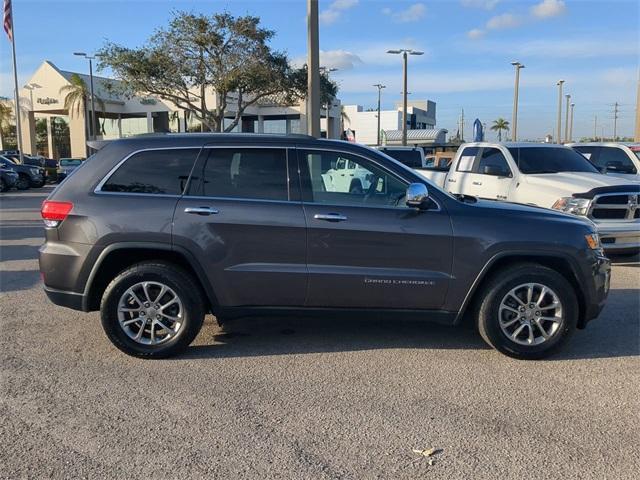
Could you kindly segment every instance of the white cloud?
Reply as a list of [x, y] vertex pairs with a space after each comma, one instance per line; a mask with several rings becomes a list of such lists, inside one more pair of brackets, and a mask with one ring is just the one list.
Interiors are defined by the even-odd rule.
[[566, 6], [564, 0], [544, 0], [538, 4], [534, 5], [531, 10], [532, 10], [533, 15], [539, 18], [545, 18], [557, 16], [563, 14], [566, 10]]
[[461, 0], [462, 5], [466, 7], [481, 8], [487, 10], [492, 10], [501, 0]]
[[359, 0], [334, 0], [327, 9], [323, 10], [319, 15], [319, 21], [325, 25], [329, 25], [336, 22], [342, 15], [344, 11], [352, 8], [356, 6], [359, 2]]
[[486, 33], [484, 30], [475, 28], [467, 32], [467, 36], [471, 39], [477, 39], [482, 38], [485, 34]]
[[[573, 59], [578, 58], [590, 58], [620, 56], [636, 56], [640, 54], [640, 48], [632, 35], [626, 36], [617, 36], [606, 39], [584, 38], [576, 38], [570, 39], [562, 38], [527, 41], [510, 45], [501, 44], [504, 52], [524, 56]], [[488, 50], [498, 47], [497, 43], [492, 45], [485, 45]]]
[[[320, 55], [319, 62], [322, 67], [332, 68], [336, 68], [341, 71], [350, 70], [359, 65], [363, 64], [362, 59], [357, 55], [351, 52], [343, 50], [334, 50], [326, 51], [320, 50]], [[293, 59], [291, 63], [296, 67], [300, 67], [306, 63], [307, 59], [304, 55]]]
[[406, 23], [418, 21], [425, 17], [427, 11], [426, 6], [422, 3], [414, 3], [405, 9], [401, 10], [395, 12], [389, 8], [385, 8], [381, 11], [386, 15], [390, 16], [394, 21], [400, 23]]
[[491, 18], [487, 21], [486, 26], [489, 29], [500, 29], [513, 28], [520, 25], [521, 21], [520, 17], [510, 13], [503, 13], [505, 14], [498, 15]]

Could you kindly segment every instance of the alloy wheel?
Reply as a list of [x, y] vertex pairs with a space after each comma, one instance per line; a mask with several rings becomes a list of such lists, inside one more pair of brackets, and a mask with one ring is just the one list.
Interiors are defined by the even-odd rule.
[[161, 282], [145, 281], [134, 284], [123, 293], [118, 302], [117, 313], [119, 324], [126, 335], [136, 342], [146, 345], [160, 345], [170, 340], [178, 334], [184, 323], [184, 308], [181, 300], [174, 290]]
[[525, 283], [517, 286], [508, 292], [501, 301], [498, 314], [498, 318], [501, 330], [510, 340], [518, 344], [527, 346], [538, 345], [550, 340], [560, 329], [563, 322], [563, 306], [557, 294], [550, 287], [537, 283]]

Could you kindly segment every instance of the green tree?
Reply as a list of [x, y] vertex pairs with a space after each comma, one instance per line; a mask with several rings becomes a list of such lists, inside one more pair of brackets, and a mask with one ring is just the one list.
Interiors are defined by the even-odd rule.
[[10, 136], [10, 128], [13, 124], [14, 120], [13, 110], [10, 104], [8, 99], [1, 98], [0, 101], [0, 148], [6, 148], [5, 144], [7, 139], [6, 137]]
[[[288, 100], [303, 96], [307, 86], [302, 89], [302, 79], [307, 74], [300, 69], [292, 69], [285, 54], [271, 49], [269, 43], [275, 32], [261, 27], [259, 18], [252, 16], [235, 17], [227, 13], [208, 15], [176, 12], [166, 28], [159, 28], [142, 47], [130, 49], [108, 41], [100, 51], [99, 69], [109, 68], [122, 83], [112, 86], [129, 95], [145, 93], [173, 103], [180, 108], [189, 111], [210, 131], [230, 131], [235, 128], [247, 108], [267, 97], [281, 95]], [[224, 128], [224, 118], [230, 102], [235, 104], [235, 115], [231, 123]], [[211, 109], [206, 102], [206, 92], [212, 90], [216, 93], [216, 103]]]
[[[86, 107], [91, 97], [90, 91], [84, 81], [79, 75], [74, 73], [71, 76], [69, 80], [69, 84], [60, 88], [59, 93], [65, 95], [64, 102], [64, 108], [67, 109], [71, 117], [79, 115], [82, 112], [87, 112]], [[105, 112], [105, 104], [103, 100], [94, 94], [94, 103], [97, 104], [101, 111]], [[94, 111], [94, 117], [97, 124], [93, 126], [95, 132], [98, 121]]]
[[498, 133], [498, 141], [502, 141], [502, 133], [503, 129], [506, 132], [510, 130], [509, 123], [508, 121], [502, 118], [498, 118], [497, 120], [494, 120], [492, 127], [491, 125], [491, 130], [493, 131], [497, 131]]

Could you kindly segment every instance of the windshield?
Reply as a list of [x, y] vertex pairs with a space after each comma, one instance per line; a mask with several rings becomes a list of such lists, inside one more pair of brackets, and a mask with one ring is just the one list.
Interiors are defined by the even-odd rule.
[[77, 166], [81, 164], [81, 162], [80, 160], [70, 159], [61, 159], [60, 162], [60, 166]]
[[525, 174], [541, 174], [565, 172], [579, 172], [600, 173], [583, 155], [571, 149], [561, 147], [557, 148], [549, 147], [531, 147], [517, 148], [513, 147], [508, 149], [512, 155], [516, 162], [520, 171]]
[[416, 150], [407, 150], [385, 149], [381, 149], [384, 153], [402, 163], [407, 166], [414, 168], [422, 168], [422, 158], [420, 152]]

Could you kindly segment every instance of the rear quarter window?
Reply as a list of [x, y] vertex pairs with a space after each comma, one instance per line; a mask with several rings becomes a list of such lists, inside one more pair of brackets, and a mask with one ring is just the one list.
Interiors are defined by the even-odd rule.
[[101, 191], [110, 192], [179, 195], [183, 193], [192, 168], [200, 149], [168, 149], [166, 150], [152, 150], [135, 153], [122, 164], [107, 180], [102, 186]]

